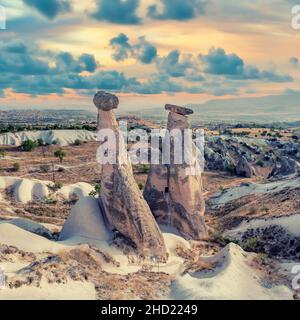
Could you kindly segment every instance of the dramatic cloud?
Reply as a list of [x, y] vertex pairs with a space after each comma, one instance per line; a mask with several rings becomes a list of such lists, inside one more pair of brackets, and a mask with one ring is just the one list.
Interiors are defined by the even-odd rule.
[[135, 25], [141, 23], [141, 19], [135, 14], [140, 4], [140, 0], [97, 0], [97, 10], [91, 16], [97, 20], [101, 20], [116, 24]]
[[43, 51], [35, 45], [25, 45], [22, 41], [17, 40], [6, 43], [0, 43], [0, 70], [3, 80], [0, 84], [0, 89], [12, 88], [15, 92], [33, 94], [44, 94], [55, 93], [60, 94], [64, 92], [64, 88], [84, 89], [90, 87], [85, 78], [80, 74], [83, 72], [94, 74], [97, 68], [97, 63], [93, 55], [87, 54], [83, 54], [76, 58], [70, 52], [61, 52], [57, 53], [49, 51]]
[[175, 50], [171, 52], [165, 57], [164, 58], [160, 58], [157, 64], [158, 65], [158, 69], [170, 76], [173, 77], [181, 77], [185, 76], [188, 70], [189, 69], [193, 67], [190, 56], [184, 57], [180, 60], [180, 52], [177, 50]]
[[227, 54], [223, 49], [219, 48], [219, 49], [212, 48], [207, 55], [199, 56], [206, 65], [204, 72], [217, 75], [240, 75], [244, 70], [244, 61], [239, 57], [235, 54]]
[[71, 6], [69, 1], [67, 0], [23, 0], [23, 2], [29, 6], [33, 7], [38, 10], [41, 14], [50, 19], [54, 19], [58, 14], [67, 12], [71, 11]]
[[133, 49], [133, 55], [137, 57], [138, 60], [145, 64], [149, 64], [153, 62], [153, 61], [157, 56], [157, 50], [155, 46], [154, 46], [145, 39], [145, 37], [139, 37], [138, 42], [137, 44], [132, 47]]
[[45, 51], [36, 45], [16, 40], [0, 43], [0, 70], [2, 77], [0, 84], [0, 91], [2, 95], [5, 89], [10, 89], [14, 92], [34, 95], [46, 95], [54, 93], [62, 96], [67, 88], [82, 94], [100, 89], [120, 92], [144, 94], [152, 94], [184, 92], [193, 94], [207, 93], [215, 95], [239, 94], [241, 87], [245, 86], [245, 80], [252, 80], [276, 82], [292, 81], [289, 76], [277, 74], [271, 71], [260, 70], [254, 66], [246, 66], [242, 59], [234, 54], [228, 54], [222, 49], [211, 49], [207, 55], [202, 55], [198, 58], [192, 55], [185, 55], [176, 50], [172, 51], [164, 57], [158, 57], [156, 47], [146, 41], [145, 37], [140, 37], [135, 43], [131, 44], [128, 38], [124, 33], [114, 38], [109, 42], [115, 51], [114, 58], [119, 61], [132, 57], [143, 63], [155, 62], [156, 72], [148, 76], [147, 80], [143, 78], [127, 77], [124, 73], [113, 70], [101, 70], [94, 56], [86, 53], [76, 56], [68, 52], [61, 52]]
[[19, 41], [13, 41], [9, 43], [2, 48], [2, 51], [10, 53], [15, 53], [24, 54], [28, 52], [28, 48], [27, 47], [23, 42]]
[[97, 65], [96, 61], [93, 55], [85, 54], [81, 55], [78, 59], [76, 59], [71, 54], [67, 52], [62, 52], [64, 53], [59, 53], [56, 57], [56, 66], [55, 71], [59, 73], [70, 72], [76, 73], [80, 73], [84, 71], [93, 72], [97, 69]]
[[125, 34], [121, 33], [116, 37], [111, 39], [110, 41], [110, 45], [115, 51], [113, 55], [111, 56], [117, 61], [122, 61], [128, 58], [131, 52], [132, 48], [130, 44], [129, 43], [129, 39]]
[[255, 66], [246, 66], [242, 58], [241, 58], [235, 54], [227, 54], [224, 49], [220, 48], [212, 48], [207, 55], [200, 55], [199, 58], [204, 65], [204, 72], [208, 74], [216, 75], [221, 76], [225, 76], [233, 79], [244, 80], [258, 80], [274, 82], [287, 82], [294, 81], [292, 77], [288, 75], [282, 75], [272, 71], [265, 70], [261, 71]]
[[148, 9], [148, 16], [154, 19], [163, 20], [189, 20], [194, 18], [205, 13], [205, 9], [207, 1], [205, 0], [161, 0], [163, 8], [161, 12], [159, 6], [155, 5], [151, 5]]
[[112, 57], [117, 61], [122, 61], [132, 57], [145, 64], [151, 64], [157, 56], [157, 50], [155, 46], [154, 46], [145, 39], [145, 37], [139, 37], [137, 43], [133, 44], [129, 44], [129, 38], [125, 34], [121, 33], [117, 37], [110, 39], [110, 45], [114, 50]]

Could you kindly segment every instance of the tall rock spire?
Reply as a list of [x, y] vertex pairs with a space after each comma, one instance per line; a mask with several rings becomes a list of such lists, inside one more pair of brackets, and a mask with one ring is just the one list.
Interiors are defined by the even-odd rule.
[[[169, 136], [164, 137], [163, 146], [166, 146], [170, 140], [170, 164], [166, 164], [152, 165], [148, 178], [144, 192], [144, 196], [150, 207], [158, 223], [176, 229], [183, 236], [188, 239], [203, 239], [207, 237], [207, 231], [204, 220], [205, 206], [202, 190], [202, 178], [200, 173], [196, 174], [189, 174], [192, 165], [184, 163], [180, 164], [176, 164], [174, 160], [174, 151], [176, 147], [176, 139], [170, 139], [173, 130], [182, 137], [184, 136], [184, 130], [191, 128], [187, 116], [194, 112], [190, 109], [173, 105], [166, 105], [165, 108], [169, 112], [168, 121], [168, 128]], [[194, 151], [197, 146], [193, 145]]]
[[103, 208], [106, 216], [111, 226], [133, 242], [142, 255], [156, 257], [156, 259], [165, 260], [167, 257], [167, 252], [162, 234], [152, 214], [150, 209], [141, 192], [133, 176], [132, 166], [127, 158], [127, 151], [124, 145], [116, 118], [112, 109], [118, 108], [119, 99], [114, 95], [101, 91], [94, 96], [94, 103], [98, 110], [98, 130], [111, 130], [114, 134], [116, 138], [116, 163], [102, 164], [101, 177], [101, 199]]

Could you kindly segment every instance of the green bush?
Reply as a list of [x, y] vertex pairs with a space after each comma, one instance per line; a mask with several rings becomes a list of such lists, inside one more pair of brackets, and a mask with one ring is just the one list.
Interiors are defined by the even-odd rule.
[[29, 140], [24, 141], [21, 146], [24, 151], [28, 152], [32, 151], [38, 146], [37, 142], [29, 139]]
[[5, 155], [7, 154], [5, 150], [1, 149], [0, 150], [0, 158], [7, 156]]
[[55, 157], [57, 157], [60, 161], [61, 162], [62, 162], [66, 155], [66, 153], [60, 148], [61, 149], [57, 149], [54, 153]]
[[89, 194], [90, 197], [94, 197], [94, 198], [99, 194], [101, 190], [101, 186], [100, 184], [96, 184], [93, 191], [92, 190]]
[[45, 200], [45, 204], [50, 205], [52, 204], [56, 204], [58, 202], [56, 200], [49, 196], [47, 197], [45, 197], [44, 202]]
[[74, 143], [75, 146], [80, 146], [82, 143], [82, 141], [78, 139], [76, 139]]
[[37, 141], [37, 145], [40, 146], [44, 146], [45, 143], [44, 143], [43, 139], [39, 138]]
[[150, 166], [145, 164], [142, 166], [142, 173], [146, 174], [150, 172]]
[[264, 249], [262, 244], [259, 240], [258, 238], [249, 238], [246, 242], [242, 242], [241, 245], [244, 250], [248, 252], [263, 253], [264, 253]]
[[140, 190], [143, 191], [145, 187], [146, 186], [142, 183], [139, 183], [138, 185]]
[[262, 167], [264, 167], [264, 163], [263, 160], [259, 160], [255, 163], [259, 166]]

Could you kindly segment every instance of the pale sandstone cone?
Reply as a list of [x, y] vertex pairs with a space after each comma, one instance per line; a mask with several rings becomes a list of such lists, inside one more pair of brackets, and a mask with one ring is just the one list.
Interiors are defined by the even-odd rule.
[[[188, 239], [203, 239], [207, 238], [207, 231], [204, 219], [205, 205], [202, 189], [202, 179], [201, 175], [188, 175], [187, 173], [190, 168], [188, 164], [176, 164], [172, 163], [172, 156], [174, 153], [174, 141], [171, 140], [171, 165], [152, 165], [148, 178], [144, 192], [144, 196], [150, 207], [158, 223], [176, 229], [183, 236]], [[168, 130], [178, 129], [182, 131], [190, 127], [188, 120], [187, 115], [192, 114], [192, 110], [186, 108], [170, 105], [166, 105], [166, 110], [170, 111], [168, 121]]]
[[[139, 252], [147, 257], [152, 256], [165, 261], [167, 257], [167, 252], [162, 234], [155, 220], [147, 203], [143, 197], [141, 192], [134, 178], [131, 164], [127, 157], [127, 152], [121, 138], [121, 142], [117, 149], [117, 164], [108, 164], [102, 165], [101, 182], [101, 200], [105, 214], [111, 226], [117, 230], [124, 236], [131, 240], [136, 246]], [[94, 102], [98, 110], [98, 130], [103, 129], [111, 129], [115, 132], [118, 142], [119, 134], [119, 127], [112, 109], [117, 109], [119, 102], [117, 97], [108, 93], [103, 92], [99, 92], [95, 95]]]

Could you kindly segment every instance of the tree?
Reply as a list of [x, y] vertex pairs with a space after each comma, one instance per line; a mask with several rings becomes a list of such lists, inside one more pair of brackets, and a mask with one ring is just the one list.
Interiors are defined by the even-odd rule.
[[29, 139], [29, 140], [24, 141], [21, 146], [24, 151], [29, 152], [34, 150], [37, 146], [37, 142], [34, 141]]
[[2, 149], [0, 149], [0, 158], [4, 157], [3, 158], [6, 156], [6, 151]]
[[74, 143], [75, 146], [80, 146], [82, 143], [82, 141], [78, 139], [76, 139]]
[[39, 138], [37, 141], [38, 146], [44, 146], [45, 143], [44, 143], [43, 139]]
[[61, 149], [57, 149], [54, 153], [55, 157], [56, 157], [60, 160], [61, 164], [66, 155], [66, 153], [60, 148]]

